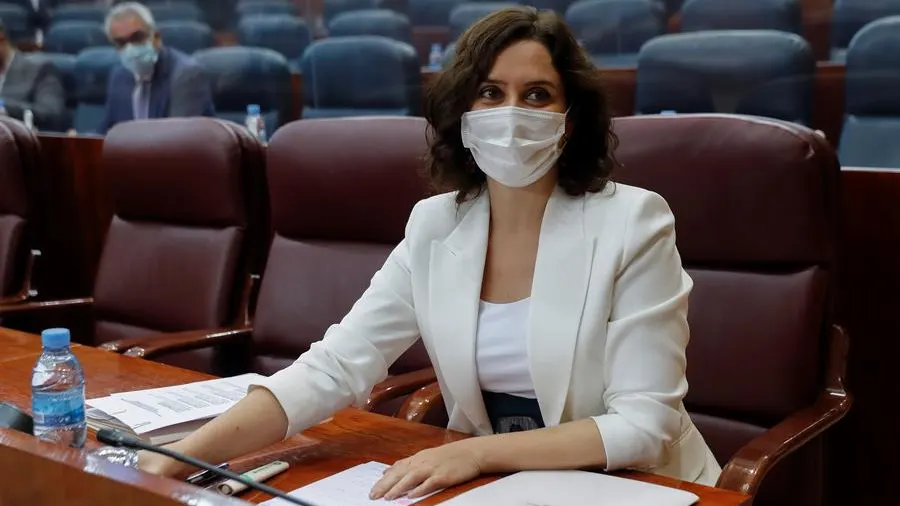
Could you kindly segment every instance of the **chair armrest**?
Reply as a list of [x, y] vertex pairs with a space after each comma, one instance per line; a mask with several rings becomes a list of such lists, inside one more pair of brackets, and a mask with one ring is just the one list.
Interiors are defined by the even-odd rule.
[[389, 401], [416, 391], [429, 384], [437, 381], [436, 375], [434, 369], [428, 368], [414, 371], [390, 377], [376, 385], [373, 389], [365, 405], [362, 409], [366, 411], [372, 411], [382, 404]]
[[127, 356], [141, 358], [151, 358], [170, 353], [213, 347], [248, 339], [252, 336], [252, 328], [246, 327], [212, 330], [200, 330], [171, 333], [163, 333], [106, 343], [100, 347], [108, 351], [123, 353]]
[[89, 307], [93, 305], [93, 298], [80, 298], [78, 299], [71, 299], [35, 302], [25, 302], [18, 304], [4, 305], [0, 306], [0, 316], [31, 312], [68, 309], [68, 308]]
[[395, 417], [418, 423], [422, 423], [432, 409], [443, 409], [443, 403], [442, 394], [438, 383], [434, 382], [421, 388], [411, 395], [408, 396]]
[[842, 328], [835, 326], [832, 330], [826, 378], [826, 387], [812, 406], [797, 412], [743, 446], [732, 458], [725, 467], [717, 483], [717, 487], [754, 495], [768, 472], [778, 462], [810, 441], [844, 417], [851, 407], [852, 399], [844, 387], [848, 339]]

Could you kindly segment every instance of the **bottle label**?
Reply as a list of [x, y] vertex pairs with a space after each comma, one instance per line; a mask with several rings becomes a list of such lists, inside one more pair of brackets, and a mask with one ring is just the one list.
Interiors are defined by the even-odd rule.
[[62, 392], [33, 392], [32, 404], [33, 416], [35, 425], [44, 426], [65, 426], [81, 424], [85, 422], [84, 389], [82, 385]]

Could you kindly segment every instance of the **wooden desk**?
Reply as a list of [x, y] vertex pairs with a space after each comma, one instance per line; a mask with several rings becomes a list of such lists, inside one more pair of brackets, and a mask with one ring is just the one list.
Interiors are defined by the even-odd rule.
[[[289, 491], [361, 463], [373, 460], [390, 463], [424, 449], [467, 437], [463, 434], [351, 409], [340, 411], [331, 422], [325, 423], [258, 453], [233, 462], [234, 470], [245, 471], [263, 462], [277, 458], [291, 462], [291, 470], [267, 482], [272, 486]], [[88, 398], [104, 396], [117, 391], [165, 386], [206, 379], [206, 375], [144, 360], [125, 357], [88, 347], [76, 347], [74, 351], [85, 369]], [[38, 348], [37, 341], [28, 342], [23, 334], [0, 329], [0, 356], [6, 356], [8, 350], [31, 352], [32, 356], [22, 356], [5, 361], [0, 368], [0, 399], [29, 407], [29, 377]], [[700, 506], [728, 506], [749, 505], [749, 497], [738, 493], [640, 473], [628, 473], [628, 477], [692, 491], [701, 497]], [[37, 455], [84, 469], [84, 452], [64, 450], [49, 444], [38, 444], [30, 437], [0, 430], [0, 445], [10, 446], [29, 455]], [[160, 479], [107, 466], [91, 471], [115, 481], [130, 483], [143, 490], [153, 490], [162, 495], [190, 500], [185, 484], [174, 480]], [[424, 506], [436, 504], [470, 488], [489, 482], [493, 478], [482, 478], [472, 483], [449, 490], [420, 503]], [[28, 473], [24, 470], [6, 465], [0, 458], [0, 474], [27, 488]], [[265, 494], [250, 492], [240, 496], [244, 500], [257, 503], [270, 498]], [[33, 494], [51, 494], [55, 492], [42, 490], [43, 479], [35, 477]], [[47, 503], [34, 496], [35, 503]]]

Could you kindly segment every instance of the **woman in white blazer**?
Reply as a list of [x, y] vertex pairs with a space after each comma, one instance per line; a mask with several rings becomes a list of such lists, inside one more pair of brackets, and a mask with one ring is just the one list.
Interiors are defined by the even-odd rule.
[[[425, 112], [432, 128], [427, 169], [432, 181], [452, 191], [419, 202], [410, 215], [405, 236], [349, 313], [292, 365], [266, 379], [233, 409], [174, 446], [180, 451], [208, 461], [223, 461], [261, 448], [324, 420], [345, 406], [364, 403], [373, 386], [386, 377], [389, 366], [421, 336], [434, 366], [450, 418], [449, 428], [481, 436], [423, 451], [392, 466], [372, 491], [373, 498], [422, 495], [487, 473], [537, 469], [641, 469], [689, 481], [714, 484], [721, 470], [684, 408], [688, 299], [693, 282], [682, 268], [675, 242], [674, 218], [664, 199], [652, 192], [608, 182], [615, 142], [597, 73], [557, 14], [516, 7], [486, 17], [459, 39], [456, 58], [429, 91]], [[142, 455], [142, 468], [164, 474], [184, 472], [173, 460]]]

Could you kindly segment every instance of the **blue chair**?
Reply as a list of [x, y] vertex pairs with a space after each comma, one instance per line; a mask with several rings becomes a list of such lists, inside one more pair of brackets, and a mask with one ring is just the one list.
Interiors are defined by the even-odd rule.
[[410, 20], [413, 26], [434, 26], [447, 27], [450, 15], [454, 8], [462, 2], [462, 0], [409, 0], [409, 14]]
[[212, 83], [213, 95], [217, 117], [241, 124], [245, 121], [248, 104], [259, 104], [269, 135], [282, 125], [290, 120], [291, 102], [291, 73], [288, 63], [284, 57], [276, 51], [267, 48], [231, 46], [232, 47], [216, 47], [196, 52], [193, 56], [206, 71]]
[[378, 7], [378, 0], [324, 0], [323, 7], [323, 16], [326, 27], [328, 26], [333, 18], [343, 13], [361, 10], [374, 9]]
[[28, 57], [38, 59], [45, 59], [51, 62], [58, 72], [61, 79], [66, 96], [66, 108], [65, 115], [60, 119], [60, 123], [51, 128], [56, 131], [64, 132], [72, 127], [72, 122], [77, 104], [76, 83], [75, 74], [76, 56], [72, 54], [40, 52], [28, 53]]
[[705, 113], [714, 112], [762, 116], [809, 125], [811, 120], [815, 59], [808, 43], [801, 36], [784, 32], [763, 30], [732, 30], [663, 35], [647, 42], [638, 53], [636, 107], [639, 114], [654, 114], [666, 111], [681, 113]]
[[377, 35], [412, 44], [412, 31], [408, 17], [395, 11], [387, 9], [370, 9], [364, 10], [344, 12], [336, 16], [328, 26], [329, 35], [333, 37], [344, 36], [369, 35]]
[[483, 18], [494, 12], [507, 8], [520, 5], [512, 2], [481, 2], [477, 3], [464, 3], [457, 6], [450, 12], [449, 23], [451, 34], [451, 40], [456, 40], [470, 27]]
[[281, 15], [292, 16], [296, 15], [296, 11], [293, 5], [288, 2], [280, 0], [275, 0], [251, 1], [243, 0], [237, 5], [236, 10], [239, 18], [241, 18], [258, 15]]
[[0, 3], [0, 17], [3, 21], [6, 32], [10, 40], [14, 43], [28, 42], [33, 40], [35, 35], [36, 29], [29, 11], [23, 7], [19, 5], [7, 3]]
[[105, 6], [96, 4], [62, 4], [54, 10], [51, 19], [51, 25], [57, 23], [67, 21], [86, 21], [100, 23], [104, 23], [107, 10]]
[[574, 1], [575, 0], [525, 0], [524, 4], [529, 5], [542, 10], [552, 10], [563, 15]]
[[75, 111], [73, 128], [80, 132], [96, 132], [100, 129], [105, 113], [105, 103], [109, 76], [112, 70], [120, 64], [118, 52], [113, 47], [97, 47], [86, 49], [77, 55], [74, 69], [77, 104]]
[[215, 45], [214, 37], [211, 28], [206, 24], [194, 21], [168, 21], [157, 24], [157, 29], [160, 34], [165, 45], [172, 47], [186, 53], [190, 54], [200, 50], [209, 48]]
[[681, 32], [689, 32], [711, 30], [737, 30], [742, 29], [777, 30], [800, 34], [802, 30], [801, 6], [798, 0], [686, 0], [681, 8]]
[[196, 5], [192, 3], [182, 2], [174, 3], [152, 4], [148, 6], [153, 16], [156, 23], [172, 21], [186, 21], [205, 22], [205, 18], [201, 9]]
[[60, 21], [51, 25], [44, 38], [43, 47], [45, 51], [58, 53], [77, 54], [83, 50], [92, 47], [110, 45], [102, 24], [91, 21]]
[[240, 19], [238, 27], [238, 38], [241, 45], [246, 46], [267, 48], [282, 54], [292, 66], [297, 63], [312, 40], [312, 34], [305, 21], [297, 17], [280, 15], [254, 15]]
[[831, 32], [832, 61], [842, 62], [845, 58], [848, 46], [856, 33], [872, 21], [889, 16], [900, 15], [900, 0], [835, 0], [833, 8]]
[[652, 0], [584, 0], [572, 4], [566, 12], [565, 19], [583, 46], [598, 66], [634, 66], [637, 61], [637, 54], [642, 46], [649, 40], [666, 32], [666, 23], [665, 12], [660, 4]]
[[421, 86], [420, 67], [415, 50], [408, 44], [378, 36], [354, 36], [329, 38], [315, 42], [307, 49], [300, 64], [304, 85], [304, 101], [303, 118], [312, 118], [379, 115], [412, 116], [419, 115], [421, 107]]
[[851, 41], [846, 56], [846, 102], [845, 119], [839, 145], [839, 155], [842, 165], [851, 166], [900, 168], [900, 84], [900, 16], [890, 16], [873, 22], [862, 28]]

